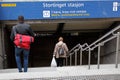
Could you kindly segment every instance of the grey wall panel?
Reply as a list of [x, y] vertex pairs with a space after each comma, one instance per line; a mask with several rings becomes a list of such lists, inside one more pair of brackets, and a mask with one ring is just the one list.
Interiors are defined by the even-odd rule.
[[[3, 59], [1, 57], [2, 56], [2, 38], [1, 38], [2, 36], [1, 35], [2, 32], [1, 32], [1, 27], [0, 27], [0, 55], [1, 55], [0, 57], [0, 69], [2, 69], [3, 68]], [[1, 25], [0, 25], [1, 26]]]
[[[116, 53], [116, 41], [117, 43], [116, 39], [114, 39], [106, 43], [102, 49], [101, 56], [101, 63], [106, 64], [114, 64], [115, 63]], [[118, 58], [118, 63], [120, 63], [120, 58], [119, 60], [120, 54], [120, 53], [119, 51]], [[119, 49], [120, 51], [120, 46]]]

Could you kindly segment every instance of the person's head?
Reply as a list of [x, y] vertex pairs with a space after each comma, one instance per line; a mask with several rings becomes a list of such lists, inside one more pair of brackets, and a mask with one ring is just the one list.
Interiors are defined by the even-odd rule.
[[24, 23], [24, 17], [22, 16], [18, 16], [18, 19], [19, 23]]
[[63, 41], [63, 37], [59, 37], [58, 41]]

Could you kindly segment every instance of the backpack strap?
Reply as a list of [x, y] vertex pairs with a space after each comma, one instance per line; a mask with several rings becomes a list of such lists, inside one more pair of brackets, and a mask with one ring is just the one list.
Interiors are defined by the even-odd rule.
[[63, 44], [57, 47], [60, 48], [60, 47], [64, 49], [65, 51], [64, 45], [63, 47], [64, 43], [61, 43]]
[[[18, 32], [16, 26], [14, 28], [14, 36], [15, 34], [15, 37]], [[22, 43], [22, 35], [20, 35], [20, 43]]]
[[64, 43], [63, 42], [61, 46], [64, 50], [64, 45], [63, 47]]
[[14, 29], [14, 36], [15, 36], [17, 32], [16, 31], [16, 27], [15, 25], [13, 31]]

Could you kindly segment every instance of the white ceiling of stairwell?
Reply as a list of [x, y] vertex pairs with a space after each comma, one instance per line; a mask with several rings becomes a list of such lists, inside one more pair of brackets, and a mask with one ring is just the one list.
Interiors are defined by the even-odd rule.
[[58, 24], [56, 23], [42, 23], [38, 24], [31, 24], [32, 29], [35, 31], [55, 31], [57, 27]]
[[[100, 30], [107, 29], [112, 23], [113, 25], [113, 21], [80, 21], [78, 22], [69, 22], [65, 23], [63, 30], [63, 32], [66, 31], [88, 31], [93, 30], [91, 31], [96, 30]], [[42, 23], [38, 24], [39, 23], [35, 24], [31, 24], [32, 29], [35, 31], [56, 31], [57, 27], [59, 24], [57, 23]]]
[[[73, 32], [85, 32], [83, 31], [87, 32], [98, 31], [103, 31], [105, 29], [109, 28], [115, 21], [119, 21], [120, 19], [118, 20], [114, 19], [116, 20], [112, 19], [94, 19], [96, 20], [92, 19], [88, 19], [90, 20], [69, 20], [71, 21], [67, 20], [54, 20], [40, 21], [35, 20], [33, 21], [25, 21], [25, 22], [30, 24], [32, 29], [35, 31], [43, 32], [47, 33], [48, 32], [54, 32], [52, 33], [56, 32], [57, 28], [60, 22], [61, 23], [65, 23], [64, 25], [63, 32], [70, 32], [68, 33]], [[4, 23], [8, 25], [6, 26], [10, 26], [10, 27], [18, 23], [16, 22], [18, 21], [5, 21]]]
[[77, 30], [83, 29], [81, 30], [86, 29], [104, 29], [109, 27], [113, 22], [109, 22], [95, 21], [82, 21], [84, 22], [74, 23], [69, 23], [65, 24], [64, 30], [76, 30], [79, 29]]

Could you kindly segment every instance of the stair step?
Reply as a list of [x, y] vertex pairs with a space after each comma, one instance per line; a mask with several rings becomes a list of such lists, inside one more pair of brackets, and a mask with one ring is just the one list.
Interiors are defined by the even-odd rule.
[[0, 70], [0, 80], [9, 79], [15, 80], [19, 79], [32, 80], [30, 79], [35, 80], [119, 80], [120, 78], [120, 68], [115, 68], [115, 65], [109, 64], [111, 65], [102, 65], [101, 64], [100, 69], [95, 68], [98, 66], [96, 65], [91, 65], [91, 69], [89, 71], [88, 66], [73, 66], [57, 67], [41, 67], [33, 68], [29, 68], [29, 70], [27, 73], [21, 72], [23, 73], [19, 73], [18, 74], [17, 69], [8, 69]]

